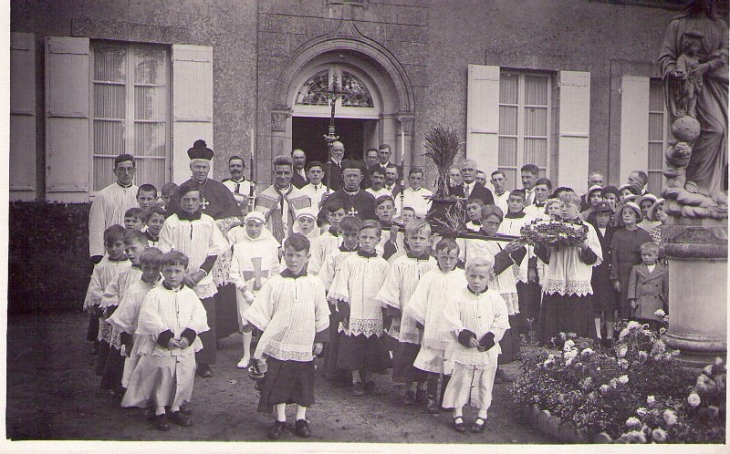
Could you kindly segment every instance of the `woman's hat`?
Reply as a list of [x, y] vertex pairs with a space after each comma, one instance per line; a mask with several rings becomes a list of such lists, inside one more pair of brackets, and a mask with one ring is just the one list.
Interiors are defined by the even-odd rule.
[[657, 222], [658, 220], [656, 217], [656, 213], [659, 208], [663, 206], [665, 202], [665, 198], [658, 198], [655, 203], [648, 209], [647, 214], [648, 219], [652, 221]]
[[619, 210], [618, 209], [619, 214], [622, 214], [624, 208], [628, 207], [629, 208], [630, 208], [636, 213], [637, 217], [637, 223], [642, 221], [644, 219], [643, 218], [640, 207], [635, 203], [632, 201], [628, 201], [630, 202], [622, 202], [622, 203]]
[[603, 189], [603, 187], [599, 185], [592, 185], [588, 190], [587, 194], [589, 195], [595, 191], [602, 191]]
[[316, 222], [317, 218], [317, 213], [314, 209], [310, 207], [307, 207], [296, 211], [295, 218], [295, 220], [297, 220], [301, 217], [309, 217], [315, 220]]
[[481, 209], [481, 214], [482, 220], [486, 220], [488, 216], [493, 215], [497, 216], [502, 223], [504, 216], [503, 212], [501, 208], [495, 205], [484, 205]]
[[604, 201], [600, 201], [598, 202], [592, 206], [592, 212], [594, 213], [609, 212], [613, 212], [613, 210], [609, 202]]
[[263, 214], [263, 213], [256, 211], [251, 211], [245, 216], [244, 220], [244, 224], [250, 220], [254, 220], [259, 222], [263, 224], [264, 222], [265, 224], [265, 218]]
[[657, 197], [654, 195], [650, 193], [648, 193], [644, 195], [639, 199], [638, 204], [640, 205], [646, 200], [650, 200], [652, 203], [653, 204], [657, 202]]
[[606, 197], [605, 196], [605, 195], [610, 193], [615, 195], [617, 199], [619, 195], [619, 189], [614, 186], [609, 185], [609, 186], [604, 187], [601, 192], [602, 196]]

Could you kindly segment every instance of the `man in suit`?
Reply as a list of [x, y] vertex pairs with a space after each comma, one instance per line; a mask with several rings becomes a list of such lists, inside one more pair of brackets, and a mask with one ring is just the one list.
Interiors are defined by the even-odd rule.
[[335, 191], [343, 187], [344, 183], [342, 175], [342, 160], [344, 156], [345, 150], [344, 144], [338, 140], [332, 143], [330, 154], [330, 158], [323, 169], [325, 174], [323, 181], [329, 188], [330, 190]]
[[525, 194], [525, 198], [524, 202], [526, 207], [527, 206], [534, 203], [535, 199], [535, 195], [534, 190], [536, 181], [539, 177], [539, 168], [534, 164], [526, 164], [521, 167], [520, 172], [521, 180]]
[[375, 167], [379, 162], [378, 156], [378, 152], [377, 148], [371, 148], [366, 149], [365, 158], [365, 174], [361, 186], [364, 189], [370, 188], [372, 185], [372, 181], [370, 178], [370, 174]]
[[494, 199], [491, 191], [480, 183], [476, 181], [477, 165], [475, 161], [470, 159], [467, 159], [462, 162], [461, 171], [463, 182], [462, 186], [453, 188], [452, 195], [464, 197], [468, 199], [478, 198], [482, 201], [484, 205], [494, 205]]
[[307, 184], [309, 183], [306, 171], [305, 169], [306, 165], [306, 156], [305, 152], [301, 149], [294, 149], [291, 153], [293, 164], [293, 173], [291, 183], [292, 184], [299, 189], [303, 188]]
[[378, 151], [378, 161], [375, 165], [369, 166], [368, 171], [370, 172], [377, 167], [381, 169], [385, 173], [388, 168], [395, 168], [397, 172], [397, 179], [399, 179], [400, 181], [402, 169], [398, 166], [390, 162], [391, 150], [390, 145], [386, 144], [380, 144]]

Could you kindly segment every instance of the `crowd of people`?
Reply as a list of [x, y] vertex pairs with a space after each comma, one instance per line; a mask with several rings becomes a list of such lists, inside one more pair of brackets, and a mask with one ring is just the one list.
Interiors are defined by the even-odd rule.
[[[254, 190], [244, 176], [245, 160], [233, 155], [228, 162], [231, 178], [218, 182], [208, 177], [214, 152], [200, 139], [189, 150], [191, 178], [179, 186], [169, 182], [158, 191], [151, 183], [134, 186], [135, 158], [122, 154], [114, 160], [115, 182], [97, 194], [91, 206], [89, 226], [90, 256], [95, 264], [84, 305], [89, 315], [88, 335], [103, 390], [120, 397], [122, 407], [144, 407], [157, 430], [193, 424], [185, 405], [191, 398], [195, 377], [212, 377], [218, 342], [236, 332], [242, 335], [242, 356], [236, 367], [250, 371], [260, 395], [258, 409], [275, 417], [267, 436], [278, 440], [286, 426], [286, 404], [297, 404], [294, 433], [304, 438], [312, 434], [305, 412], [315, 402], [314, 385], [318, 369], [333, 386], [349, 386], [355, 398], [375, 393], [373, 374], [392, 370], [392, 381], [405, 384], [403, 403], [433, 414], [450, 408], [456, 432], [482, 432], [486, 425], [494, 384], [513, 380], [500, 366], [518, 359], [522, 337], [535, 331], [540, 344], [550, 344], [562, 332], [592, 338], [609, 348], [614, 340], [616, 321], [636, 319], [658, 331], [667, 305], [667, 269], [660, 253], [663, 200], [647, 192], [647, 173], [635, 171], [623, 187], [606, 186], [600, 173], [589, 174], [587, 192], [581, 196], [568, 187], [556, 187], [531, 163], [520, 168], [521, 187], [511, 190], [504, 171], [492, 171], [487, 189], [487, 175], [469, 158], [448, 172], [451, 195], [464, 198], [464, 230], [454, 238], [438, 234], [427, 221], [433, 193], [423, 187], [424, 170], [412, 167], [404, 179], [403, 169], [391, 163], [389, 145], [366, 151], [365, 161], [343, 159], [346, 150], [340, 141], [332, 144], [329, 162], [308, 161], [301, 149], [272, 159], [272, 185]], [[584, 226], [587, 239], [571, 247], [527, 242], [520, 231], [536, 219]], [[462, 408], [469, 403], [479, 410], [467, 430]]]

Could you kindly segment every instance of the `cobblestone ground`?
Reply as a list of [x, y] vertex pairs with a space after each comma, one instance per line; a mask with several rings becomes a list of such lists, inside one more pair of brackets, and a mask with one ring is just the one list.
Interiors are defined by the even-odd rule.
[[[170, 432], [159, 432], [146, 422], [141, 409], [121, 409], [117, 400], [99, 392], [99, 378], [95, 375], [85, 339], [86, 315], [79, 312], [58, 312], [8, 318], [6, 434], [11, 440], [237, 441], [264, 442], [272, 416], [256, 412], [258, 397], [246, 372], [235, 368], [241, 354], [240, 336], [234, 335], [224, 340], [211, 379], [196, 378], [192, 405], [194, 426], [187, 428], [172, 425]], [[520, 412], [512, 405], [507, 384], [495, 385], [494, 399], [485, 432], [481, 434], [457, 434], [450, 426], [450, 414], [428, 415], [425, 410], [401, 405], [405, 387], [391, 382], [389, 375], [376, 375], [377, 391], [373, 396], [353, 397], [347, 388], [337, 388], [324, 381], [318, 372], [316, 388], [317, 403], [307, 412], [314, 435], [308, 440], [298, 439], [291, 430], [282, 435], [281, 442], [407, 443], [522, 444], [551, 443], [555, 441], [523, 423]], [[519, 374], [519, 362], [505, 367], [513, 375]], [[466, 413], [468, 423], [476, 414], [469, 408]], [[290, 425], [294, 417], [293, 408], [288, 410]], [[383, 449], [375, 445], [370, 445], [375, 450]]]

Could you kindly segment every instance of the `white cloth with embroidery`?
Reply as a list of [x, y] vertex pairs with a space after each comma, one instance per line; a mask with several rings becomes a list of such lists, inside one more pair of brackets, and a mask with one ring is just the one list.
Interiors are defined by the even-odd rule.
[[138, 188], [135, 184], [125, 188], [115, 182], [98, 192], [94, 198], [90, 209], [89, 218], [89, 248], [90, 256], [101, 255], [105, 254], [103, 234], [106, 228], [116, 224], [124, 226], [124, 214], [128, 209], [139, 206], [136, 199]]
[[422, 187], [416, 190], [409, 187], [403, 190], [403, 207], [411, 207], [415, 212], [415, 216], [424, 219], [431, 206], [431, 200], [423, 197], [429, 196], [433, 196], [432, 192]]
[[[523, 226], [528, 224], [534, 220], [533, 216], [526, 215], [521, 218], [509, 218], [506, 216], [497, 231], [497, 233], [520, 236], [521, 235], [520, 231]], [[525, 257], [519, 266], [513, 264], [514, 275], [518, 282], [528, 283], [528, 260], [534, 256], [533, 246], [527, 245], [527, 252]]]
[[117, 261], [110, 261], [108, 255], [104, 255], [101, 261], [95, 265], [92, 274], [87, 290], [84, 302], [83, 309], [86, 310], [97, 307], [100, 305], [106, 288], [114, 279], [118, 274], [131, 268], [131, 263], [129, 260]]
[[326, 260], [330, 255], [334, 251], [342, 244], [342, 235], [335, 236], [327, 230], [319, 236], [316, 242], [310, 246], [310, 253], [311, 257], [308, 263], [308, 274], [313, 275], [317, 275], [321, 272]]
[[339, 301], [343, 301], [349, 304], [350, 308], [349, 326], [345, 329], [341, 322], [337, 332], [342, 332], [349, 336], [356, 336], [362, 334], [367, 337], [376, 336], [381, 336], [383, 332], [383, 322], [380, 302], [375, 299], [375, 297], [387, 278], [389, 267], [388, 263], [381, 257], [366, 258], [356, 253], [348, 257], [342, 264], [334, 279], [328, 295], [329, 300], [335, 304]]
[[312, 352], [316, 333], [323, 331], [329, 327], [329, 309], [325, 295], [324, 287], [319, 277], [307, 275], [295, 278], [278, 275], [268, 280], [261, 289], [251, 307], [243, 314], [244, 318], [263, 332], [256, 348], [253, 358], [260, 359], [266, 354], [282, 361], [293, 360], [303, 362], [312, 361], [314, 357]]
[[466, 329], [474, 333], [478, 341], [490, 331], [494, 334], [495, 346], [485, 352], [481, 352], [476, 348], [465, 347], [457, 342], [454, 346], [452, 359], [454, 363], [472, 366], [485, 366], [489, 364], [497, 365], [497, 358], [501, 350], [499, 343], [506, 330], [510, 328], [508, 317], [507, 308], [502, 297], [497, 291], [489, 289], [478, 295], [473, 293], [466, 287], [455, 294], [452, 300], [447, 303], [443, 312], [442, 332], [449, 336], [456, 342], [459, 332]]
[[[190, 260], [186, 271], [190, 273], [197, 272], [208, 256], [219, 255], [228, 249], [229, 245], [213, 218], [205, 214], [201, 215], [200, 219], [191, 221], [178, 219], [177, 214], [172, 214], [165, 222], [161, 230], [158, 248], [164, 253], [174, 250], [184, 253]], [[214, 296], [217, 292], [216, 285], [210, 272], [195, 286], [195, 291], [198, 297], [202, 299]]]
[[[488, 286], [489, 288], [497, 291], [504, 299], [510, 316], [515, 315], [519, 313], [519, 308], [515, 274], [513, 274], [514, 265], [497, 275], [491, 269]], [[485, 256], [491, 256], [492, 260], [502, 249], [500, 242], [496, 241], [488, 241], [482, 240], [468, 239], [463, 241], [465, 254], [462, 258], [465, 262], [470, 258]], [[526, 255], [522, 262], [528, 261]]]
[[550, 247], [550, 259], [545, 270], [543, 288], [543, 293], [550, 294], [585, 296], [593, 293], [591, 282], [593, 267], [601, 264], [603, 258], [600, 242], [594, 228], [590, 223], [581, 222], [588, 227], [587, 242], [589, 249], [597, 255], [597, 261], [590, 266], [580, 261], [581, 247]]
[[325, 290], [328, 291], [333, 281], [335, 276], [341, 265], [349, 256], [354, 254], [358, 251], [342, 251], [338, 248], [331, 250], [318, 274], [319, 277], [325, 285]]
[[416, 328], [415, 319], [403, 312], [405, 307], [413, 294], [420, 280], [430, 271], [437, 269], [438, 265], [435, 259], [429, 255], [428, 260], [419, 260], [404, 255], [395, 260], [390, 267], [390, 271], [384, 285], [377, 294], [376, 298], [385, 309], [389, 306], [401, 311], [401, 316], [394, 319], [388, 334], [401, 342], [420, 344], [420, 334]]

